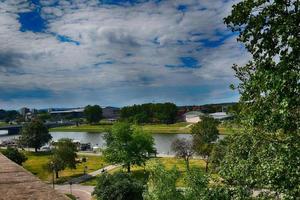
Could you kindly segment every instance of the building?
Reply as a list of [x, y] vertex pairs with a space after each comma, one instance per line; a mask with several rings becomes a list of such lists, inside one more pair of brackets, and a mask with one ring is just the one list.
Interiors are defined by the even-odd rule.
[[214, 112], [216, 113], [212, 113], [208, 115], [210, 116], [216, 120], [222, 121], [230, 119], [234, 116], [230, 114], [228, 114], [225, 112]]
[[191, 111], [184, 114], [184, 120], [189, 123], [196, 123], [200, 121], [201, 121], [201, 117], [204, 116], [205, 116], [205, 114], [199, 111]]
[[69, 118], [79, 118], [83, 117], [84, 108], [76, 108], [74, 109], [57, 110], [55, 110], [51, 109], [49, 113], [53, 116], [57, 117], [58, 118], [64, 118], [68, 117]]
[[30, 109], [25, 107], [24, 107], [20, 109], [20, 113], [23, 117], [27, 116], [25, 115], [30, 112]]

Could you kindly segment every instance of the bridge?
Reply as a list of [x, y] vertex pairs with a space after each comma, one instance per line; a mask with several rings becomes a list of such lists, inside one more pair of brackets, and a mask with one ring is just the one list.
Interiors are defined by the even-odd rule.
[[[8, 125], [10, 126], [6, 126], [0, 127], [0, 130], [7, 130], [9, 135], [15, 134], [19, 134], [23, 126], [24, 125]], [[49, 128], [53, 128], [57, 127], [66, 126], [75, 125], [75, 123], [71, 122], [57, 123], [59, 122], [53, 122], [49, 123], [45, 123], [45, 125]]]

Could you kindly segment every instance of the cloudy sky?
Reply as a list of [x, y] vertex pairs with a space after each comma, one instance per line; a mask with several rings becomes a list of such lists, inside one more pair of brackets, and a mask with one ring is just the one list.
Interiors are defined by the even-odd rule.
[[18, 108], [24, 106], [40, 108], [45, 107], [71, 107], [92, 104], [119, 106], [148, 102], [173, 102], [179, 105], [212, 103], [236, 101], [239, 97], [237, 93], [229, 89], [229, 84], [237, 82], [231, 67], [233, 63], [244, 64], [249, 58], [242, 45], [236, 42], [236, 35], [230, 32], [223, 23], [223, 18], [228, 15], [235, 0], [30, 0], [0, 0], [0, 108]]

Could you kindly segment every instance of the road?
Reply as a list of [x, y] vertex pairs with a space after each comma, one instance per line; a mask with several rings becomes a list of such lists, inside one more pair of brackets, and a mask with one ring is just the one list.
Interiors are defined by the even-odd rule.
[[94, 190], [94, 186], [85, 186], [78, 184], [73, 184], [70, 189], [70, 185], [69, 184], [65, 184], [63, 185], [55, 185], [55, 189], [60, 192], [65, 194], [67, 193], [71, 194], [71, 193], [77, 198], [75, 199], [82, 200], [90, 200], [92, 199], [92, 195], [91, 195]]

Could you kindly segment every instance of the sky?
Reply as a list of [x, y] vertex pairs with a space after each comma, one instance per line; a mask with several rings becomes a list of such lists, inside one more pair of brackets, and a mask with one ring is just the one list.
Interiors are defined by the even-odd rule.
[[237, 35], [229, 30], [223, 23], [223, 18], [230, 14], [231, 8], [239, 0], [0, 0], [0, 108], [9, 109], [17, 109], [24, 106], [32, 108], [65, 107], [77, 107], [92, 104], [98, 104], [102, 106], [121, 106], [151, 102], [172, 102], [178, 105], [199, 105], [209, 103], [214, 103], [238, 101], [240, 95], [228, 87], [232, 83], [238, 83], [231, 68], [234, 63], [242, 65], [249, 61], [249, 56], [242, 44], [236, 42]]

